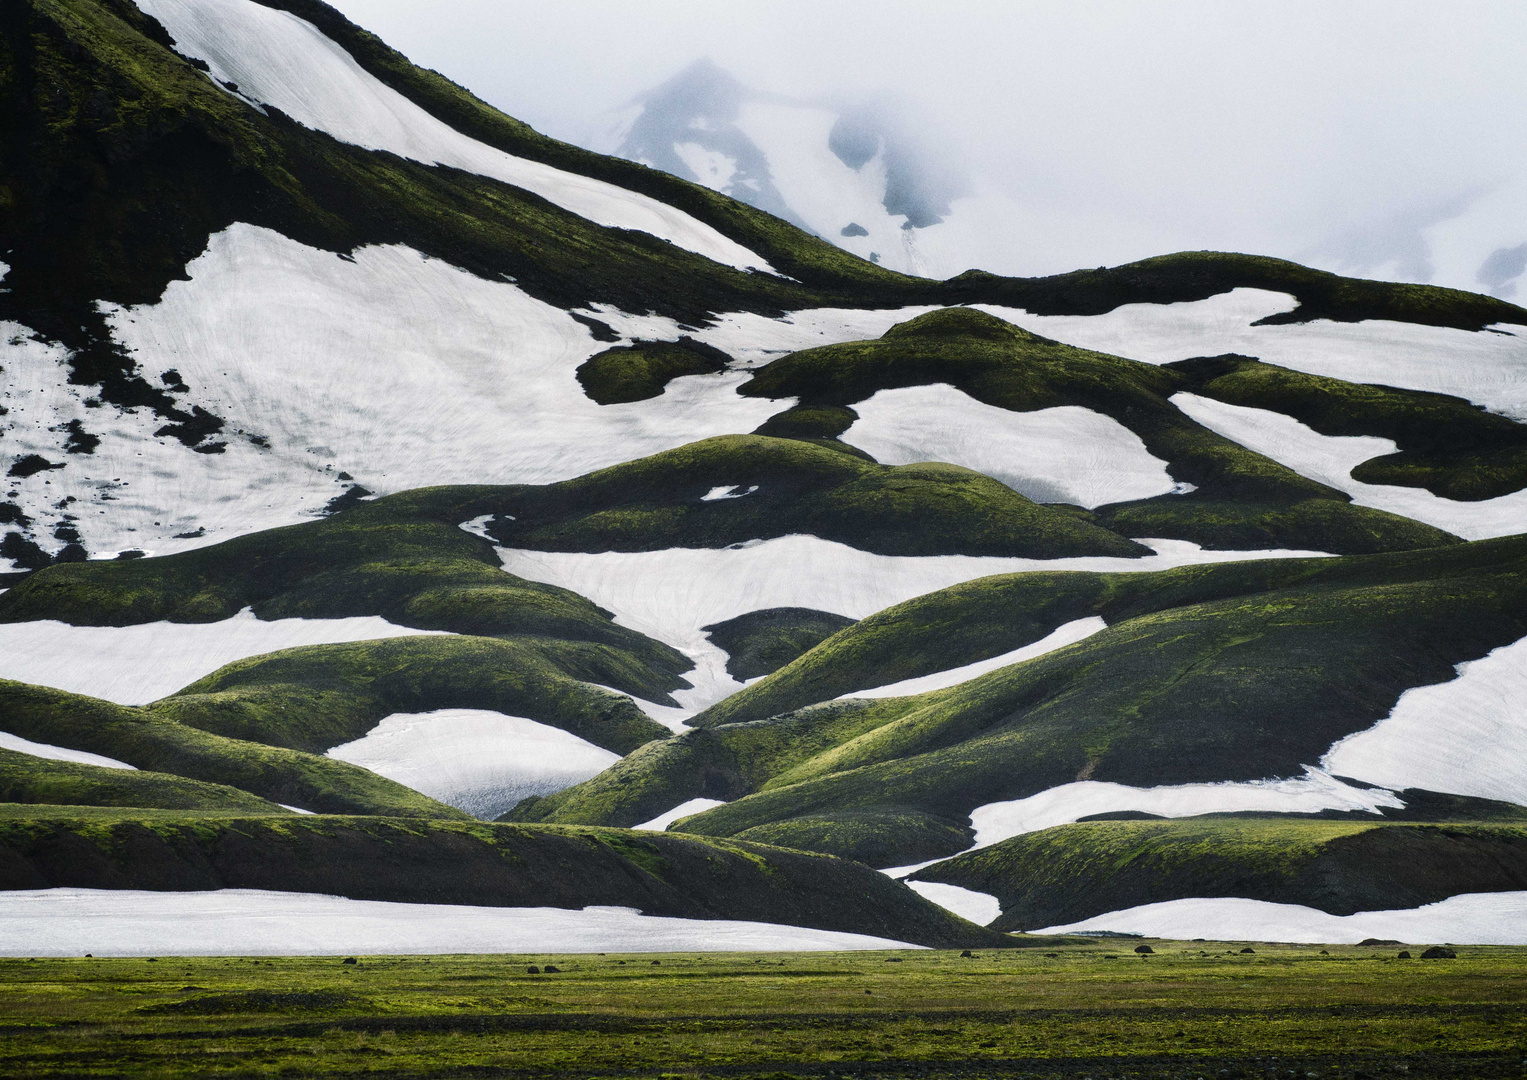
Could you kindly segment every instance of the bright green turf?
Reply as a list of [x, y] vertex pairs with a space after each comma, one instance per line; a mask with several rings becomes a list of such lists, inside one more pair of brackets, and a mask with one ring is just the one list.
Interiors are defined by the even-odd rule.
[[[1397, 948], [1152, 941], [1148, 958], [1134, 955], [1135, 941], [1116, 939], [960, 956], [955, 952], [572, 955], [555, 951], [519, 956], [418, 957], [304, 958], [13, 959], [0, 961], [0, 1071], [16, 1076], [695, 1076], [764, 1077], [840, 1075], [891, 1077], [1063, 1076], [1180, 1078], [1297, 1076], [1518, 1077], [1527, 1041], [1527, 949], [1460, 947], [1458, 960], [1396, 960]], [[550, 962], [560, 972], [530, 975]]]

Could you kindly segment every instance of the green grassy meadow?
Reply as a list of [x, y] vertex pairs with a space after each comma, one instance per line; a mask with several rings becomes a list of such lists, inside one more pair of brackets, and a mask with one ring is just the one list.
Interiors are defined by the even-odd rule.
[[224, 958], [0, 959], [0, 1074], [8, 1077], [139, 1076], [946, 1076], [1207, 1077], [1522, 1076], [1527, 1046], [1527, 947], [1460, 947], [1457, 960], [1397, 960], [1398, 946], [1302, 946], [1152, 941], [1153, 955], [1137, 956], [1135, 939], [1052, 939], [1018, 950], [776, 954], [688, 954], [383, 957]]

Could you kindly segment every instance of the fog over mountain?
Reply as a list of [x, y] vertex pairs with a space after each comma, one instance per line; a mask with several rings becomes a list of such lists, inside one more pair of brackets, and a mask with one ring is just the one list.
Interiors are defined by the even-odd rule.
[[[945, 227], [910, 237], [916, 249], [879, 251], [893, 265], [939, 275], [977, 265], [997, 272], [1035, 274], [1135, 259], [1168, 250], [1208, 248], [1282, 255], [1345, 273], [1439, 283], [1511, 297], [1522, 281], [1511, 253], [1527, 240], [1527, 67], [1519, 62], [1527, 12], [1520, 4], [1284, 3], [1265, 8], [1206, 4], [1083, 4], [741, 3], [718, 6], [673, 0], [633, 6], [584, 0], [551, 5], [465, 0], [422, 6], [399, 0], [341, 0], [342, 11], [400, 48], [551, 135], [640, 158], [664, 120], [651, 114], [624, 150], [609, 144], [613, 118], [660, 99], [700, 61], [734, 107], [792, 107], [897, 124], [944, 173], [932, 200], [952, 199]], [[777, 213], [783, 208], [862, 255], [891, 245], [844, 238], [786, 200], [758, 161], [739, 159], [734, 183], [758, 182], [755, 196], [733, 192]], [[704, 180], [670, 149], [652, 163]]]

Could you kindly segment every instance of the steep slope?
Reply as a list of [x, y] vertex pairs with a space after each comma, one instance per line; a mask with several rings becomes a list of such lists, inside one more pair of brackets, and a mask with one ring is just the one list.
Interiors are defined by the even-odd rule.
[[[450, 480], [546, 483], [713, 435], [751, 430], [779, 409], [735, 397], [736, 375], [682, 376], [647, 407], [599, 406], [579, 394], [572, 373], [605, 345], [689, 337], [740, 354], [799, 347], [801, 342], [863, 338], [863, 323], [840, 309], [982, 301], [1074, 315], [1212, 296], [1243, 286], [1286, 291], [1306, 302], [1292, 318], [1395, 319], [1468, 328], [1527, 321], [1518, 307], [1462, 293], [1354, 282], [1255, 257], [1182, 255], [1119, 269], [1030, 281], [965, 276], [948, 285], [894, 275], [744, 204], [666, 174], [550, 141], [407, 61], [321, 4], [304, 0], [277, 9], [245, 0], [151, 3], [162, 23], [120, 0], [35, 0], [6, 25], [2, 95], [14, 123], [6, 144], [0, 229], [8, 250], [0, 318], [13, 321], [5, 366], [13, 389], [4, 426], [11, 487], [0, 507], [2, 557], [18, 568], [124, 550], [171, 551], [320, 513], [335, 497]], [[772, 318], [785, 310], [814, 312], [805, 322]], [[739, 270], [735, 264], [772, 266], [781, 276]]]

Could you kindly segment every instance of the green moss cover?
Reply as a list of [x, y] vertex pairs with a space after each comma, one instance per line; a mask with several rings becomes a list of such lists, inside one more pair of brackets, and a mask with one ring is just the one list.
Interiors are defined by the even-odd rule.
[[[1148, 549], [1084, 520], [1032, 502], [993, 479], [962, 467], [935, 463], [887, 467], [807, 442], [750, 435], [719, 436], [549, 486], [509, 490], [498, 501], [499, 515], [487, 528], [505, 546], [567, 551], [656, 550], [671, 547], [715, 547], [802, 532], [884, 554], [913, 555], [936, 554], [1006, 555], [1042, 558], [1081, 555], [1138, 556]], [[714, 488], [732, 488], [737, 497], [704, 500]]]
[[728, 654], [726, 669], [737, 680], [746, 681], [770, 674], [797, 658], [840, 630], [853, 624], [854, 620], [834, 613], [804, 608], [774, 608], [754, 611], [703, 628], [713, 643]]
[[1167, 821], [1084, 822], [1022, 835], [915, 872], [912, 879], [952, 883], [998, 896], [1004, 912], [993, 926], [1008, 931], [1058, 925], [1142, 904], [1191, 897], [1238, 897], [1310, 906], [1342, 916], [1359, 911], [1417, 907], [1463, 893], [1527, 889], [1527, 823], [1446, 822], [1426, 824], [1214, 816]]
[[625, 403], [649, 399], [661, 395], [670, 381], [681, 376], [714, 373], [724, 371], [730, 358], [719, 350], [687, 337], [682, 337], [676, 342], [637, 342], [632, 345], [612, 348], [594, 355], [577, 368], [576, 375], [589, 398], [602, 405]]
[[318, 754], [364, 735], [388, 715], [458, 708], [490, 710], [555, 726], [615, 753], [625, 754], [652, 740], [668, 738], [671, 731], [647, 717], [629, 698], [589, 683], [622, 685], [656, 698], [640, 665], [615, 649], [583, 643], [431, 635], [304, 647], [258, 656], [230, 664], [150, 707], [153, 714], [215, 734]]

